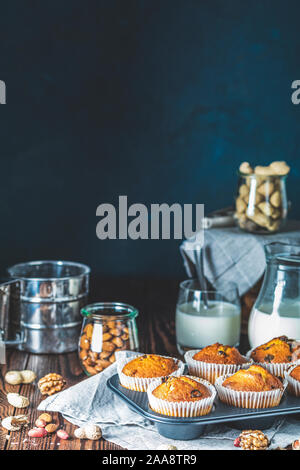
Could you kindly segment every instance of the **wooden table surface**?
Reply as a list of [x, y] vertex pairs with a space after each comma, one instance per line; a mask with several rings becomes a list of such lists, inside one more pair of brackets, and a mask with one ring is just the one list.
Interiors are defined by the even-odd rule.
[[[147, 353], [154, 352], [160, 354], [166, 354], [179, 357], [176, 347], [174, 314], [178, 291], [179, 280], [139, 280], [91, 279], [90, 301], [119, 301], [131, 304], [138, 308], [140, 313], [137, 321], [139, 334], [140, 351]], [[7, 370], [20, 370], [29, 369], [35, 371], [39, 378], [53, 371], [60, 374], [67, 380], [67, 386], [73, 385], [86, 378], [78, 361], [77, 352], [57, 355], [33, 355], [12, 349], [7, 351], [7, 364], [1, 366], [0, 381], [0, 417], [22, 414], [24, 410], [16, 409], [9, 405], [5, 397], [7, 392], [16, 392], [26, 396], [30, 399], [30, 405], [27, 412], [32, 426], [41, 412], [37, 412], [37, 406], [43, 398], [35, 384], [13, 386], [4, 382], [4, 376]], [[114, 444], [102, 439], [98, 441], [80, 440], [73, 437], [75, 426], [63, 419], [59, 413], [51, 413], [57, 423], [71, 435], [70, 440], [59, 440], [54, 433], [44, 438], [28, 438], [28, 428], [21, 431], [10, 433], [0, 426], [0, 450], [73, 450], [122, 449]], [[244, 337], [242, 337], [241, 352], [247, 348]]]

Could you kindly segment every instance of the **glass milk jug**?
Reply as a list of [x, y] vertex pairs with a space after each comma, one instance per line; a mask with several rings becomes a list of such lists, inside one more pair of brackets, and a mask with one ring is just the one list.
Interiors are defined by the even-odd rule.
[[251, 348], [257, 347], [275, 337], [284, 335], [292, 339], [300, 339], [300, 245], [292, 245], [276, 242], [265, 245], [265, 251], [267, 264], [262, 286], [257, 299], [252, 309], [249, 320], [248, 329], [249, 340]]

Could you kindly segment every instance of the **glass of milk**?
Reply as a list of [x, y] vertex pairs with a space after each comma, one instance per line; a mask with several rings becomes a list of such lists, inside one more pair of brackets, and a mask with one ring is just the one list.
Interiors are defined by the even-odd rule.
[[179, 295], [176, 310], [176, 338], [178, 351], [182, 354], [188, 350], [193, 349], [199, 349], [217, 342], [232, 346], [238, 346], [240, 338], [241, 309], [237, 286], [233, 283], [229, 283], [223, 291], [201, 291], [197, 280], [186, 280], [180, 284]]

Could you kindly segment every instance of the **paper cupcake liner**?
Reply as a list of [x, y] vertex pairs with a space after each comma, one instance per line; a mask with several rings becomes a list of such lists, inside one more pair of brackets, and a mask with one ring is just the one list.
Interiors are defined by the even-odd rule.
[[242, 408], [253, 408], [253, 409], [274, 407], [279, 405], [282, 397], [287, 386], [287, 380], [284, 380], [283, 385], [283, 389], [277, 389], [269, 391], [261, 392], [256, 392], [238, 391], [227, 388], [222, 385], [224, 381], [227, 377], [231, 376], [233, 374], [228, 374], [230, 375], [221, 376], [216, 379], [215, 385], [219, 397], [222, 402], [228, 405], [237, 407]]
[[[281, 363], [265, 363], [255, 362], [253, 359], [253, 363], [257, 365], [261, 366], [268, 370], [270, 373], [278, 377], [284, 378], [285, 376], [285, 371], [286, 371], [297, 362]], [[246, 357], [250, 359], [251, 354], [254, 349], [256, 348], [254, 348], [247, 352]]]
[[200, 400], [191, 402], [187, 401], [177, 402], [173, 402], [155, 397], [152, 392], [156, 388], [162, 383], [162, 379], [156, 379], [152, 381], [148, 388], [147, 392], [150, 408], [156, 412], [165, 415], [175, 417], [194, 417], [206, 415], [211, 412], [216, 395], [216, 389], [207, 381], [198, 377], [190, 376], [185, 376], [191, 378], [204, 385], [210, 390], [211, 396]]
[[186, 352], [184, 357], [186, 362], [188, 366], [189, 373], [195, 376], [200, 377], [204, 379], [209, 381], [210, 383], [214, 384], [217, 377], [228, 374], [232, 374], [236, 372], [242, 368], [247, 368], [252, 365], [253, 361], [252, 359], [249, 360], [246, 356], [242, 356], [247, 362], [243, 364], [239, 365], [231, 364], [225, 364], [209, 363], [202, 361], [195, 360], [193, 357], [199, 350], [191, 350]]
[[300, 397], [300, 382], [292, 377], [290, 374], [294, 368], [300, 365], [300, 361], [296, 361], [298, 362], [292, 366], [288, 371], [285, 371], [285, 377], [287, 381], [288, 385], [287, 386], [288, 392], [297, 397]]
[[125, 375], [122, 371], [125, 365], [129, 362], [136, 357], [144, 355], [143, 353], [136, 353], [127, 358], [123, 358], [117, 359], [117, 369], [121, 385], [126, 388], [135, 391], [146, 392], [149, 385], [152, 381], [158, 378], [164, 378], [170, 375], [178, 376], [183, 374], [184, 370], [184, 366], [183, 362], [175, 358], [168, 356], [160, 356], [162, 357], [172, 359], [177, 363], [178, 369], [172, 373], [166, 376], [150, 378], [146, 378], [132, 377]]

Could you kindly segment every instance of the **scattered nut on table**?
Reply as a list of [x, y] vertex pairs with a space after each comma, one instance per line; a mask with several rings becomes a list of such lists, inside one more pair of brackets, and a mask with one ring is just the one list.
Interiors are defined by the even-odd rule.
[[159, 446], [156, 450], [177, 450], [179, 449], [175, 446], [170, 444], [163, 444]]
[[28, 431], [28, 435], [29, 437], [33, 437], [37, 438], [44, 437], [47, 435], [47, 432], [45, 428], [33, 428]]
[[298, 439], [299, 440], [295, 440], [292, 444], [292, 449], [295, 450], [300, 450], [300, 440]]
[[40, 418], [38, 418], [35, 422], [35, 426], [41, 428], [45, 428], [47, 424], [46, 421]]
[[52, 395], [62, 390], [64, 387], [66, 383], [62, 376], [56, 373], [50, 373], [38, 380], [38, 387], [42, 395]]
[[102, 433], [101, 429], [98, 425], [91, 423], [87, 423], [87, 424], [81, 427], [77, 428], [74, 432], [74, 436], [77, 438], [82, 439], [97, 440], [101, 438], [102, 437]]
[[45, 421], [47, 423], [51, 423], [52, 421], [52, 416], [48, 413], [42, 413], [39, 417], [39, 419], [41, 419]]
[[29, 419], [27, 415], [21, 414], [22, 415], [11, 416], [5, 417], [2, 421], [1, 423], [2, 427], [3, 427], [9, 431], [18, 431], [20, 430], [22, 426], [27, 425], [29, 421]]
[[235, 439], [234, 444], [236, 447], [240, 447], [243, 450], [266, 450], [269, 444], [268, 438], [262, 431], [258, 430], [245, 430], [239, 435], [237, 439]]
[[27, 397], [20, 395], [17, 393], [8, 393], [7, 395], [7, 399], [10, 405], [11, 405], [17, 408], [25, 408], [29, 406], [29, 400]]
[[11, 385], [26, 384], [32, 383], [36, 378], [36, 374], [33, 371], [29, 370], [24, 370], [22, 371], [8, 371], [5, 375], [5, 381]]
[[61, 429], [57, 431], [56, 434], [59, 438], [65, 440], [69, 439], [69, 435], [65, 430]]
[[57, 431], [57, 430], [59, 426], [59, 425], [54, 423], [50, 423], [46, 425], [45, 428], [48, 433], [52, 433], [56, 431]]

